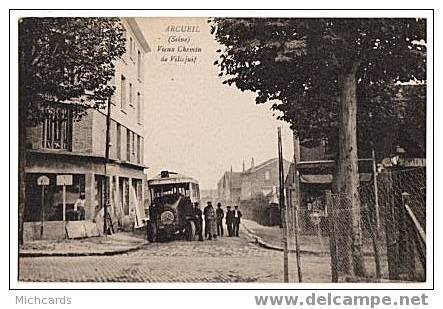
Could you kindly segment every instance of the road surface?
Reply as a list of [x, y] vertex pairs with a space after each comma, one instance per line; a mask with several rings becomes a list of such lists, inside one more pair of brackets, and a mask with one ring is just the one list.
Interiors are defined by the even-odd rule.
[[[111, 256], [53, 257], [21, 258], [19, 263], [20, 267], [19, 276], [20, 281], [42, 282], [223, 282], [283, 282], [282, 270], [283, 260], [282, 252], [263, 248], [253, 243], [250, 237], [244, 231], [239, 238], [230, 238], [226, 237], [213, 241], [193, 242], [177, 241], [173, 242], [148, 244], [140, 250], [126, 254]], [[330, 282], [329, 257], [307, 256], [302, 257], [303, 282]], [[295, 256], [290, 254], [290, 282], [296, 282], [295, 263]]]

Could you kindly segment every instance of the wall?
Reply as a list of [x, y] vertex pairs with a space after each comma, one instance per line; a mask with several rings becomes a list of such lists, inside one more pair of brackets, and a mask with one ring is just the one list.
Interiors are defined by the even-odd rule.
[[[127, 51], [120, 61], [115, 62], [115, 77], [112, 82], [116, 86], [116, 90], [112, 99], [112, 118], [139, 135], [144, 136], [143, 115], [143, 109], [145, 108], [144, 95], [144, 85], [143, 72], [141, 79], [137, 75], [137, 52], [140, 51], [142, 55], [142, 73], [144, 69], [144, 52], [134, 33], [126, 20], [122, 20], [126, 30], [126, 47]], [[121, 74], [126, 78], [126, 107], [122, 109], [121, 98]], [[140, 92], [141, 96], [141, 115], [142, 117], [141, 122], [138, 122], [137, 115], [137, 92]], [[129, 53], [130, 37], [132, 37], [135, 47], [134, 57], [131, 58]], [[131, 106], [129, 100], [129, 83], [133, 84], [133, 101]]]
[[[121, 124], [121, 159], [126, 162], [127, 128], [141, 137], [140, 154], [141, 159], [139, 163], [137, 159], [138, 144], [136, 135], [134, 144], [135, 148], [131, 153], [130, 162], [143, 165], [144, 135], [143, 119], [144, 101], [144, 82], [143, 78], [144, 64], [144, 51], [134, 32], [125, 18], [121, 20], [126, 30], [127, 44], [127, 51], [120, 60], [115, 62], [115, 77], [109, 82], [117, 88], [111, 100], [112, 105], [111, 108], [111, 140], [110, 157], [117, 160], [116, 126], [117, 122]], [[99, 110], [89, 110], [87, 114], [79, 121], [73, 121], [72, 144], [72, 152], [91, 154], [104, 157], [105, 153], [106, 127], [106, 122], [107, 108]], [[42, 124], [36, 127], [28, 128], [27, 137], [27, 141], [28, 149], [42, 149]], [[126, 79], [126, 107], [122, 109], [121, 100], [121, 79], [122, 73]], [[142, 73], [140, 77], [137, 70], [138, 51], [140, 51], [142, 60], [141, 71]], [[141, 97], [140, 111], [141, 119], [138, 119], [137, 104], [137, 93], [140, 93]], [[129, 51], [129, 38], [132, 38], [134, 45], [134, 56], [131, 57]], [[129, 83], [133, 84], [133, 93], [132, 104], [129, 100]]]

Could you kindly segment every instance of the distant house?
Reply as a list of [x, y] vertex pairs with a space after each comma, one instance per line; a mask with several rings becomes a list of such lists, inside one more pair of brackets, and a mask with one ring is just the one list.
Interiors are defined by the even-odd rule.
[[[242, 172], [226, 171], [219, 180], [217, 186], [217, 198], [216, 202], [221, 202], [223, 206], [232, 205], [239, 205], [245, 218], [252, 220], [264, 225], [278, 225], [280, 221], [279, 209], [278, 204], [279, 197], [278, 193], [279, 189], [279, 169], [278, 158], [272, 158], [256, 166], [254, 164], [254, 159], [251, 160], [251, 165], [249, 169], [245, 169], [244, 163]], [[284, 177], [285, 179], [291, 165], [289, 161], [283, 160]]]
[[[240, 200], [249, 200], [256, 197], [263, 196], [268, 196], [271, 198], [278, 191], [279, 183], [279, 173], [278, 158], [273, 158], [262, 163], [256, 166], [252, 163], [250, 168], [241, 173], [241, 187]], [[289, 170], [290, 162], [286, 160], [283, 160], [284, 175], [286, 176]]]
[[238, 204], [240, 200], [241, 186], [241, 174], [242, 173], [238, 172], [226, 171], [220, 179], [217, 184], [217, 193], [218, 201], [224, 204]]

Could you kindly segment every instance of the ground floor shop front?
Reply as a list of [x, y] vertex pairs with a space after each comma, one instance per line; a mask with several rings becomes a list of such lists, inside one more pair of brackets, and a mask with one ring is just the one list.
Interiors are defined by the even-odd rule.
[[[105, 174], [109, 177], [110, 206], [108, 210], [110, 217], [111, 226], [114, 231], [131, 229], [142, 226], [142, 221], [145, 216], [144, 205], [144, 194], [145, 176], [142, 166], [137, 166], [121, 163], [108, 163], [106, 169], [103, 161], [98, 158], [93, 158], [77, 156], [56, 156], [32, 155], [28, 160], [26, 171], [26, 207], [24, 215], [25, 224], [24, 229], [25, 239], [61, 239], [66, 237], [66, 227], [71, 227], [73, 235], [92, 236], [99, 234], [103, 231], [103, 219], [105, 200], [105, 189], [106, 181]], [[69, 182], [64, 189], [60, 182], [60, 175], [67, 175]], [[50, 183], [43, 186], [39, 181], [40, 176], [46, 176]], [[79, 227], [85, 232], [79, 233], [74, 231]]]

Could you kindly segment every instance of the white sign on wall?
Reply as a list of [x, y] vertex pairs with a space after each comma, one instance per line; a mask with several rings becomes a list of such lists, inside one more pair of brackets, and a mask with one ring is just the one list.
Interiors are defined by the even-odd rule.
[[45, 186], [49, 185], [50, 180], [49, 179], [48, 177], [43, 175], [43, 176], [38, 177], [37, 181], [37, 185], [41, 186]]
[[56, 184], [59, 186], [68, 186], [72, 185], [73, 179], [72, 175], [57, 175], [56, 180]]

